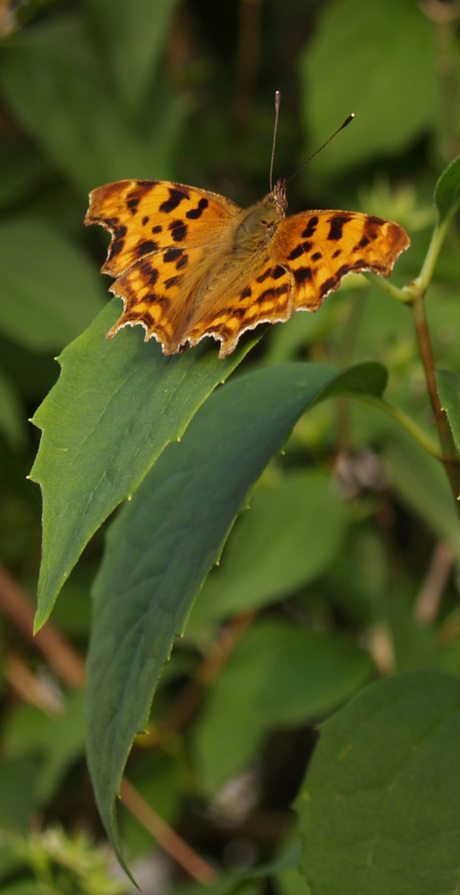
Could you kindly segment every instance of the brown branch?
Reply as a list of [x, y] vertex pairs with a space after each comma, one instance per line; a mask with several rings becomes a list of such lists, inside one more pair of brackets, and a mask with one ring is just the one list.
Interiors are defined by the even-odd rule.
[[443, 592], [454, 565], [455, 557], [452, 548], [448, 543], [441, 541], [436, 544], [423, 585], [416, 599], [414, 606], [414, 617], [418, 623], [425, 626], [430, 625], [434, 622], [438, 614]]
[[[67, 642], [49, 622], [33, 637], [34, 609], [29, 598], [0, 563], [0, 607], [30, 643], [38, 647], [57, 676], [70, 688], [81, 688], [85, 682], [85, 667], [82, 658]], [[189, 847], [184, 841], [148, 804], [129, 782], [124, 778], [121, 785], [121, 796], [125, 805], [165, 851], [196, 880], [203, 884], [210, 884], [215, 878], [215, 871]], [[7, 664], [7, 673], [14, 676], [14, 689], [24, 695], [24, 689], [33, 685], [24, 665], [10, 658]]]
[[120, 798], [130, 812], [157, 841], [164, 850], [197, 881], [202, 884], [209, 885], [216, 879], [216, 873], [213, 868], [202, 859], [154, 810], [129, 782], [123, 777], [120, 789]]
[[170, 711], [163, 720], [156, 731], [155, 741], [164, 749], [179, 730], [183, 729], [195, 713], [202, 698], [204, 690], [214, 681], [230, 657], [242, 635], [257, 615], [254, 610], [234, 617], [224, 626], [215, 642], [197, 669], [193, 678], [185, 687]]
[[61, 636], [53, 625], [49, 622], [33, 637], [34, 608], [23, 590], [0, 563], [0, 607], [9, 617], [27, 640], [42, 652], [50, 666], [58, 677], [70, 688], [77, 689], [83, 687], [85, 682], [85, 668], [84, 661], [76, 650]]

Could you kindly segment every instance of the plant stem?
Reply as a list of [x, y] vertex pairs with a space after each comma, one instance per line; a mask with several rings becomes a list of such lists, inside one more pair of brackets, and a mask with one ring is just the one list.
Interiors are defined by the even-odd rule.
[[385, 412], [394, 419], [432, 456], [437, 460], [442, 461], [443, 457], [440, 452], [439, 444], [434, 440], [403, 411], [391, 404], [376, 396], [363, 394], [358, 397], [363, 402], [377, 407]]
[[438, 222], [437, 226], [435, 227], [419, 277], [412, 283], [412, 289], [424, 295], [432, 278], [434, 270], [436, 264], [448, 229], [455, 211], [455, 206], [451, 213], [446, 215], [442, 222]]
[[413, 298], [410, 306], [419, 344], [430, 399], [440, 440], [443, 455], [442, 459], [449, 479], [458, 511], [460, 516], [460, 505], [458, 498], [460, 491], [460, 470], [457, 463], [458, 456], [449, 425], [447, 417], [441, 406], [436, 378], [434, 356], [426, 316], [423, 294]]

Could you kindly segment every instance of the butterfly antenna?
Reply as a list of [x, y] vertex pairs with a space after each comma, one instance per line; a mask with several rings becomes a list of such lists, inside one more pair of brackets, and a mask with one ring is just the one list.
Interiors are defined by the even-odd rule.
[[269, 180], [270, 188], [271, 193], [273, 189], [273, 177], [274, 159], [278, 125], [279, 113], [281, 97], [280, 91], [278, 89], [275, 93], [275, 117], [272, 148], [270, 167], [270, 176]]
[[306, 165], [324, 149], [338, 134], [341, 131], [347, 126], [348, 126], [355, 117], [355, 113], [351, 113], [346, 119], [318, 149], [297, 168], [297, 170], [287, 179], [287, 183], [291, 181]]

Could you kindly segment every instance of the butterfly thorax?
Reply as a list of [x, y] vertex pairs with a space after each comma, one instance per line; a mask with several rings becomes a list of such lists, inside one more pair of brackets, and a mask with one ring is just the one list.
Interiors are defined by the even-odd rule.
[[273, 190], [265, 196], [263, 200], [257, 203], [242, 213], [234, 234], [234, 247], [236, 251], [254, 251], [269, 243], [278, 224], [284, 216], [287, 206], [285, 181], [278, 181]]

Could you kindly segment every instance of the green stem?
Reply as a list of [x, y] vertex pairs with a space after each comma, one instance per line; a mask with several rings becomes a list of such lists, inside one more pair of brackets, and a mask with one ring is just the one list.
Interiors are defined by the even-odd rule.
[[380, 398], [372, 395], [360, 395], [359, 398], [366, 403], [377, 407], [385, 412], [394, 419], [413, 436], [424, 449], [435, 458], [439, 460], [443, 459], [437, 443], [403, 411], [386, 402]]
[[434, 270], [436, 264], [449, 226], [456, 209], [456, 207], [444, 218], [442, 222], [437, 224], [434, 230], [420, 274], [411, 286], [411, 290], [416, 292], [416, 295], [424, 295], [432, 278]]
[[[441, 459], [445, 467], [456, 504], [457, 510], [460, 516], [460, 504], [458, 500], [460, 492], [460, 468], [458, 462], [458, 455], [452, 435], [447, 417], [441, 407], [436, 376], [434, 357], [424, 304], [424, 297], [432, 277], [439, 254], [449, 226], [457, 206], [455, 205], [436, 226], [419, 276], [406, 289], [399, 289], [378, 276], [368, 273], [364, 274], [369, 280], [396, 299], [410, 305], [425, 373], [426, 382], [440, 441], [442, 453]], [[421, 442], [420, 434], [424, 435], [420, 430], [416, 437]], [[407, 421], [404, 425], [408, 428]], [[440, 454], [436, 451], [435, 456]]]
[[424, 304], [424, 297], [421, 295], [410, 304], [426, 378], [427, 387], [439, 435], [443, 455], [442, 459], [450, 482], [458, 511], [460, 516], [460, 504], [457, 499], [460, 492], [460, 471], [458, 465], [458, 456], [447, 417], [441, 406], [438, 389], [433, 352]]
[[368, 281], [399, 301], [404, 303], [408, 303], [412, 301], [412, 294], [407, 290], [397, 287], [389, 281], [380, 276], [369, 271], [364, 271], [363, 274]]

